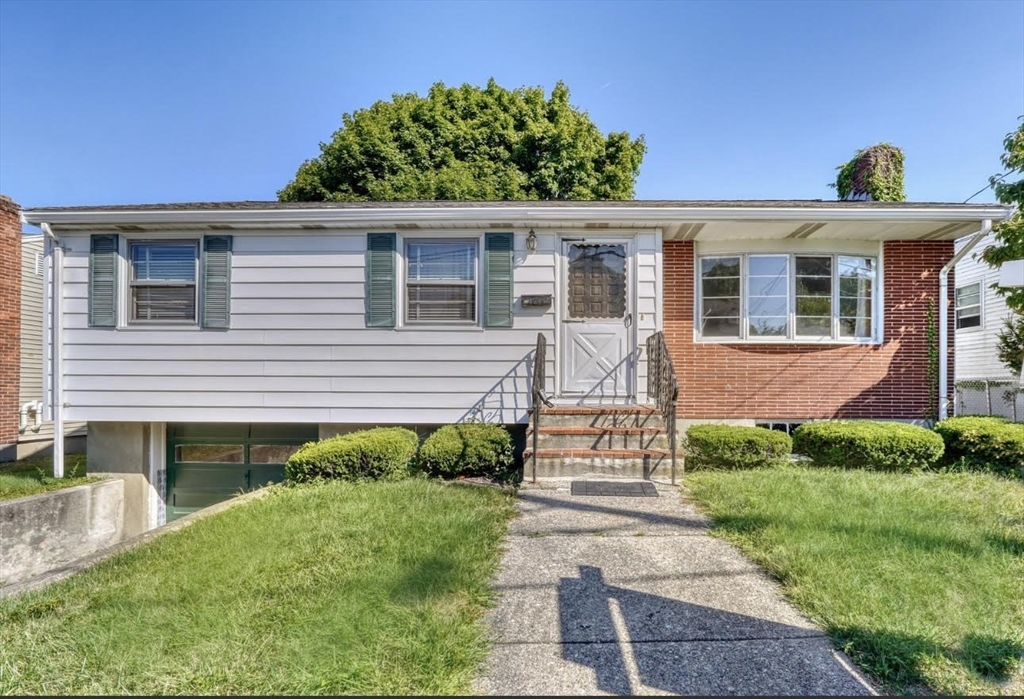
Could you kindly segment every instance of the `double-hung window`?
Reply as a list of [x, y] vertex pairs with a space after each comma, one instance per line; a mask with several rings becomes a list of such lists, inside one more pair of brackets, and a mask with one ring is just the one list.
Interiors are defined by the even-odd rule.
[[980, 327], [981, 323], [981, 283], [977, 282], [956, 288], [955, 296], [955, 307], [956, 329]]
[[871, 341], [875, 338], [876, 274], [877, 263], [874, 257], [831, 254], [772, 254], [705, 255], [699, 259], [699, 334], [702, 339], [721, 341]]
[[130, 282], [129, 323], [195, 323], [197, 319], [197, 306], [198, 246], [196, 241], [141, 241], [129, 243]]
[[461, 240], [407, 240], [405, 244], [406, 274], [406, 322], [410, 324], [477, 324], [477, 311], [478, 239]]
[[206, 235], [192, 240], [124, 240], [119, 234], [91, 234], [89, 244], [88, 295], [88, 326], [106, 328], [158, 326], [200, 327], [206, 329], [229, 329], [231, 314], [231, 267], [232, 235]]

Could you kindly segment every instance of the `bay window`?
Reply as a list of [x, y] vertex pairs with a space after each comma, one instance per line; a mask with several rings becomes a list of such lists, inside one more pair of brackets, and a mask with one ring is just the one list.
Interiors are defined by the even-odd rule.
[[876, 335], [875, 292], [877, 262], [874, 257], [836, 254], [790, 254], [766, 253], [702, 256], [699, 260], [699, 316], [698, 333], [702, 339], [721, 341], [872, 341]]

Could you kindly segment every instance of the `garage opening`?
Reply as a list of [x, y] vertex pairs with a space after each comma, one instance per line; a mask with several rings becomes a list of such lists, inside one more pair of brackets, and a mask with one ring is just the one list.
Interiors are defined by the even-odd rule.
[[305, 443], [318, 440], [318, 425], [245, 423], [238, 424], [176, 423], [167, 426], [167, 495], [166, 520], [171, 521], [187, 514], [265, 485], [283, 481], [285, 477], [284, 465], [291, 454]]

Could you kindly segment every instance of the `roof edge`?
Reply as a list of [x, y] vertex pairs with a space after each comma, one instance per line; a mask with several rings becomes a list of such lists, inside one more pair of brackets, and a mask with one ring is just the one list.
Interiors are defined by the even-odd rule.
[[1005, 220], [1013, 215], [1014, 207], [999, 205], [917, 204], [902, 206], [887, 203], [883, 206], [828, 206], [807, 202], [800, 206], [768, 204], [764, 206], [719, 204], [689, 205], [645, 205], [638, 201], [634, 206], [571, 205], [546, 206], [542, 204], [475, 206], [387, 206], [332, 208], [204, 208], [200, 209], [143, 207], [137, 208], [37, 208], [23, 210], [24, 221], [37, 226], [45, 222], [52, 225], [97, 224], [257, 224], [261, 222], [280, 224], [346, 223], [463, 222], [503, 220], [528, 222], [534, 220], [558, 222], [599, 220], [613, 223], [678, 221], [759, 220], [784, 219], [798, 221], [890, 220], [957, 221]]

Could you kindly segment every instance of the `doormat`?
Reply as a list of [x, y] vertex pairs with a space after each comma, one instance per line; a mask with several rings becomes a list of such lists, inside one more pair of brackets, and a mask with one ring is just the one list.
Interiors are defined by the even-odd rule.
[[571, 494], [585, 496], [649, 497], [660, 497], [653, 483], [646, 481], [636, 482], [577, 480], [571, 482]]

